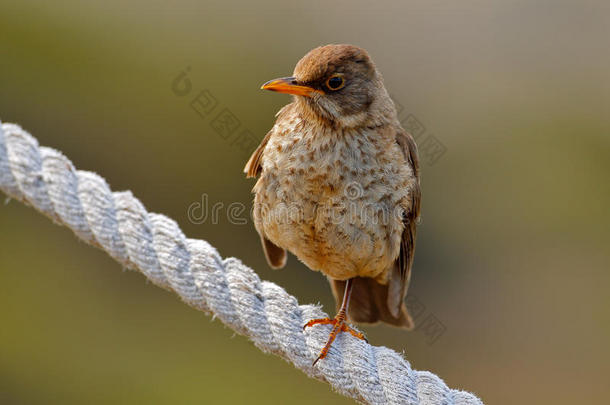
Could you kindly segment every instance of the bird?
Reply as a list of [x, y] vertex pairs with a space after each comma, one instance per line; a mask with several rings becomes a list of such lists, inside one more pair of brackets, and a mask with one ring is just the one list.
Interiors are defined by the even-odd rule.
[[269, 265], [276, 270], [285, 266], [289, 251], [311, 270], [322, 272], [329, 280], [337, 305], [336, 317], [309, 320], [303, 328], [326, 324], [332, 326], [327, 342], [312, 365], [325, 358], [339, 333], [347, 332], [360, 339], [367, 339], [347, 323], [383, 323], [412, 330], [414, 323], [404, 302], [411, 274], [421, 199], [419, 164], [416, 144], [412, 136], [402, 128], [395, 106], [374, 63], [365, 49], [348, 44], [331, 44], [313, 49], [298, 61], [291, 76], [272, 80], [262, 84], [262, 89], [293, 95], [293, 100], [277, 113], [275, 123], [248, 160], [244, 169], [247, 178], [258, 178], [253, 188], [253, 221]]

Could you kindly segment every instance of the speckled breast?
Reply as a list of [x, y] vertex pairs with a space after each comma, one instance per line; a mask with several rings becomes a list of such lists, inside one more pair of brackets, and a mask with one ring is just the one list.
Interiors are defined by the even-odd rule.
[[335, 279], [346, 279], [357, 276], [380, 278], [398, 255], [403, 227], [402, 217], [408, 192], [410, 170], [404, 162], [396, 145], [377, 137], [373, 131], [336, 132], [319, 130], [315, 133], [306, 130], [306, 125], [295, 121], [272, 137], [265, 149], [261, 176], [255, 186], [254, 218], [257, 229], [275, 244], [290, 251], [313, 270], [318, 270]]

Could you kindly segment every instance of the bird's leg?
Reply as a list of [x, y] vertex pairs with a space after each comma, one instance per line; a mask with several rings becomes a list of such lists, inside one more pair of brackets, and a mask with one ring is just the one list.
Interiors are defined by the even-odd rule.
[[316, 359], [313, 363], [312, 366], [316, 364], [321, 359], [325, 358], [332, 344], [339, 332], [348, 332], [357, 338], [367, 341], [363, 334], [353, 329], [346, 324], [347, 312], [350, 298], [353, 278], [346, 281], [346, 284], [342, 304], [338, 313], [333, 319], [327, 318], [313, 319], [304, 325], [303, 329], [315, 325], [319, 325], [332, 324], [333, 326], [327, 342]]

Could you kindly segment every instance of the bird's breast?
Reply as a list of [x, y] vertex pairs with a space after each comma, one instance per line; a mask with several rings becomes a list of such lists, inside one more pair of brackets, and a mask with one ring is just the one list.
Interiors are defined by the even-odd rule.
[[394, 156], [392, 147], [368, 132], [336, 132], [320, 128], [309, 128], [296, 120], [285, 122], [285, 127], [269, 140], [263, 155], [261, 176], [255, 186], [254, 217], [257, 229], [275, 244], [289, 250], [312, 269], [321, 271], [335, 279], [345, 279], [357, 276], [378, 277], [389, 267], [398, 254], [402, 229], [403, 201], [407, 196], [407, 185], [409, 174], [399, 156]]

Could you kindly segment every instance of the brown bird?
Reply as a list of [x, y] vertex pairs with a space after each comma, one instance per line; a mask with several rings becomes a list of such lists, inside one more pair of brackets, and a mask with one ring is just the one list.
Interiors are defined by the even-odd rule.
[[334, 319], [315, 319], [308, 322], [303, 328], [318, 324], [332, 324], [333, 328], [327, 343], [314, 363], [325, 357], [338, 333], [344, 331], [364, 340], [363, 335], [347, 326], [347, 320], [366, 323], [383, 322], [411, 330], [413, 322], [404, 304], [414, 253], [417, 220], [419, 216], [420, 198], [418, 158], [415, 141], [400, 125], [395, 107], [384, 86], [382, 77], [365, 50], [351, 45], [328, 45], [311, 50], [296, 65], [293, 76], [272, 80], [262, 85], [263, 89], [294, 95], [294, 100], [278, 112], [276, 122], [248, 161], [244, 170], [248, 177], [260, 176], [253, 189], [255, 195], [253, 214], [256, 229], [260, 235], [266, 257], [271, 267], [280, 268], [286, 264], [287, 249], [311, 269], [321, 271], [329, 278], [339, 311]]

